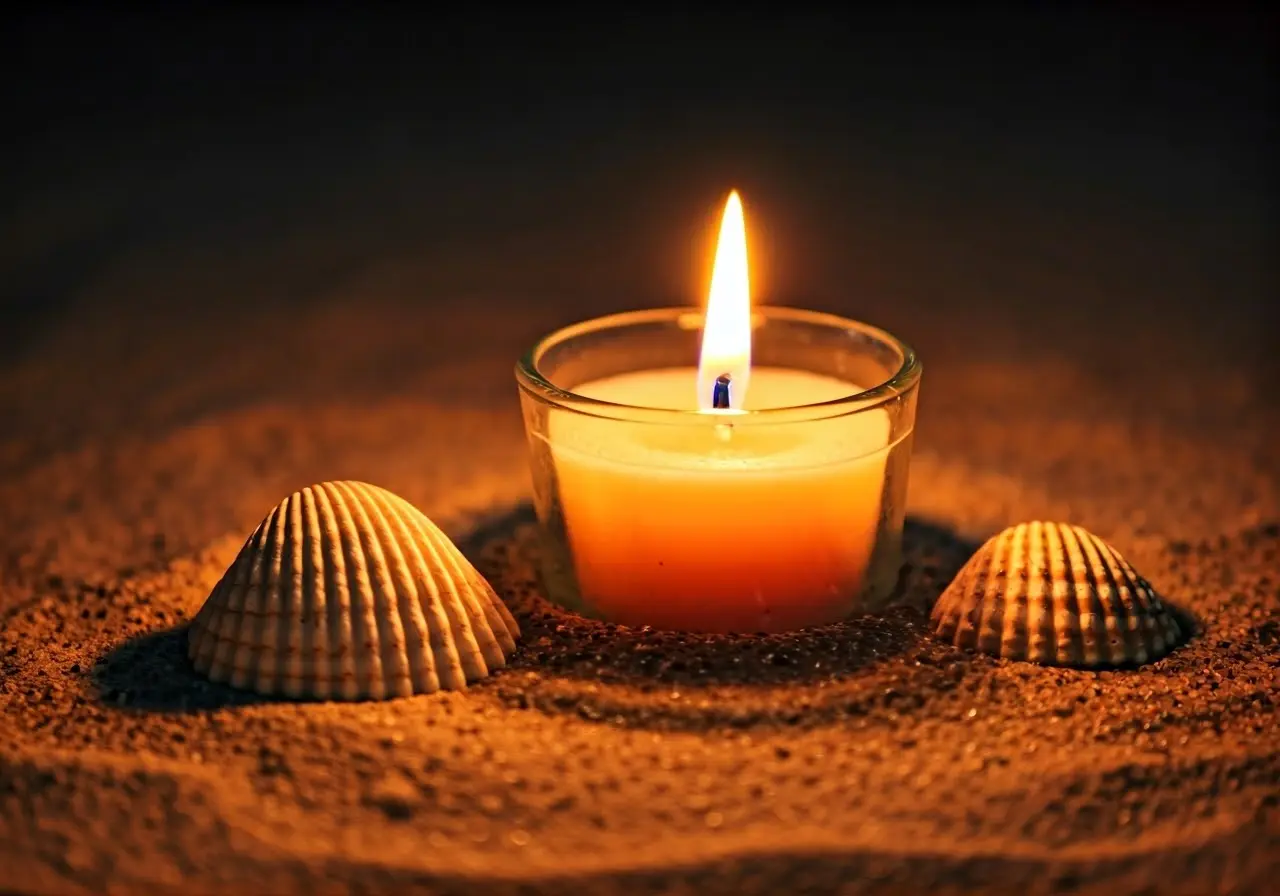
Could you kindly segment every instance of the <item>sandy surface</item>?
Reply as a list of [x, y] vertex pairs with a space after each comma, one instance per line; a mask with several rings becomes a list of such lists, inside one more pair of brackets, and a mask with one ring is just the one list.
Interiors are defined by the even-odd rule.
[[[97, 892], [781, 893], [1275, 893], [1280, 869], [1280, 422], [1269, 87], [1263, 57], [1225, 49], [1206, 64], [1180, 43], [1152, 50], [1115, 28], [1064, 40], [1061, 59], [1011, 38], [1004, 64], [960, 40], [947, 58], [970, 75], [901, 81], [915, 61], [857, 16], [858, 43], [828, 57], [865, 62], [854, 78], [813, 70], [798, 94], [787, 85], [812, 52], [801, 40], [771, 69], [761, 53], [688, 102], [708, 43], [692, 41], [656, 87], [648, 42], [637, 43], [631, 89], [606, 80], [591, 103], [568, 55], [559, 86], [510, 100], [510, 84], [485, 81], [494, 53], [482, 42], [440, 62], [408, 31], [398, 62], [379, 69], [379, 43], [343, 70], [270, 49], [224, 52], [255, 29], [230, 25], [205, 40], [150, 41], [127, 21], [56, 58], [39, 46], [25, 55], [22, 157], [0, 167], [0, 314], [0, 379], [0, 890], [29, 894]], [[564, 617], [542, 602], [530, 574], [528, 483], [512, 365], [529, 343], [556, 326], [612, 310], [700, 300], [714, 216], [729, 185], [744, 190], [759, 294], [863, 318], [907, 338], [925, 359], [900, 606], [887, 616], [771, 639], [687, 637], [627, 631]], [[183, 628], [250, 531], [285, 494], [336, 477], [374, 481], [414, 502], [452, 534], [512, 604], [526, 632], [512, 666], [465, 692], [356, 706], [267, 702], [198, 680], [183, 657]], [[979, 541], [1007, 524], [1036, 518], [1073, 521], [1108, 539], [1196, 624], [1191, 643], [1140, 671], [1066, 672], [967, 656], [928, 638], [926, 609]], [[535, 40], [513, 85], [538, 69]], [[323, 46], [350, 49], [342, 22]], [[1188, 48], [1213, 38], [1188, 24]], [[65, 68], [88, 53], [99, 69]], [[137, 31], [136, 53], [112, 49]]]
[[[588, 882], [604, 892], [957, 892], [975, 886], [1031, 892], [1264, 892], [1273, 884], [1280, 839], [1280, 600], [1280, 501], [1272, 448], [1280, 428], [1249, 372], [1187, 367], [1166, 375], [1177, 388], [1161, 393], [1140, 368], [1124, 379], [1069, 360], [970, 361], [944, 347], [951, 329], [922, 322], [917, 339], [939, 350], [926, 375], [900, 611], [770, 640], [645, 634], [564, 617], [543, 603], [530, 576], [524, 457], [509, 363], [539, 313], [507, 309], [508, 325], [484, 329], [488, 308], [454, 312], [438, 354], [405, 350], [439, 315], [390, 301], [337, 299], [307, 311], [259, 309], [248, 341], [238, 319], [136, 322], [107, 341], [118, 365], [93, 404], [83, 401], [83, 371], [106, 360], [70, 327], [9, 371], [4, 406], [30, 438], [8, 444], [0, 499], [4, 536], [0, 669], [0, 858], [4, 887], [24, 892], [92, 892], [108, 886], [151, 892], [370, 890], [414, 884], [441, 892], [566, 892]], [[327, 477], [360, 477], [386, 485], [417, 503], [454, 533], [519, 613], [526, 635], [512, 667], [465, 692], [356, 706], [264, 702], [200, 681], [186, 664], [182, 629], [258, 518], [293, 487]], [[1008, 522], [1031, 517], [1071, 518], [1112, 539], [1169, 599], [1200, 620], [1192, 643], [1142, 671], [1071, 672], [970, 657], [929, 640], [924, 611], [979, 539]], [[332, 347], [324, 365], [306, 362], [321, 346]], [[148, 349], [118, 354], [131, 339]]]

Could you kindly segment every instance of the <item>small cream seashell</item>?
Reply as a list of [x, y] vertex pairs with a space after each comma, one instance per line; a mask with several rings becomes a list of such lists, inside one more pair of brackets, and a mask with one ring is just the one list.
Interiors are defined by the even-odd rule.
[[932, 620], [936, 636], [959, 647], [1010, 659], [1065, 666], [1092, 667], [1146, 663], [1162, 657], [1181, 641], [1181, 625], [1148, 584], [1108, 543], [1078, 526], [1038, 521], [1012, 526], [989, 539], [961, 570], [934, 606]]
[[339, 481], [310, 486], [284, 499], [255, 530], [194, 619], [188, 635], [188, 652], [197, 670], [215, 681], [269, 695], [350, 700], [386, 698], [460, 688], [505, 664], [519, 634], [518, 626], [499, 597], [450, 540], [423, 513], [391, 492], [362, 482]]

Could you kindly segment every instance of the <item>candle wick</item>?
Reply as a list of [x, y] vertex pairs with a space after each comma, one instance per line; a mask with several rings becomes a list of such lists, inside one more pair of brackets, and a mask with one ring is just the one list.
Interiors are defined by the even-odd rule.
[[715, 381], [713, 389], [712, 404], [713, 409], [729, 409], [731, 405], [730, 396], [730, 391], [731, 377], [727, 372], [718, 376]]

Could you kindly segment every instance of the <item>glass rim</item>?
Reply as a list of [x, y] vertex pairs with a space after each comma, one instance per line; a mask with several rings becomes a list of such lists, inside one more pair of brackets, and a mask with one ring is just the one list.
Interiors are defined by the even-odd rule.
[[583, 395], [553, 384], [539, 369], [539, 359], [553, 347], [582, 336], [644, 324], [672, 322], [684, 329], [700, 329], [706, 313], [703, 307], [673, 306], [621, 312], [590, 319], [561, 328], [540, 339], [517, 362], [514, 373], [521, 388], [541, 402], [575, 413], [611, 419], [635, 421], [695, 424], [714, 422], [741, 424], [830, 418], [872, 410], [910, 393], [917, 386], [923, 366], [912, 348], [896, 336], [873, 325], [834, 314], [780, 305], [765, 305], [752, 308], [752, 319], [763, 318], [759, 326], [772, 319], [814, 325], [834, 330], [855, 331], [890, 346], [899, 353], [903, 361], [892, 375], [874, 386], [825, 401], [792, 406], [745, 410], [724, 419], [697, 409], [656, 408], [608, 401]]

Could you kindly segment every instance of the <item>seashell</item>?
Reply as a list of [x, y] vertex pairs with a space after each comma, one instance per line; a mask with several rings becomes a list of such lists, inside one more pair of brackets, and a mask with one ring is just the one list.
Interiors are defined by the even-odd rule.
[[1112, 546], [1079, 526], [1036, 521], [1012, 526], [989, 539], [961, 570], [934, 606], [932, 620], [936, 634], [953, 645], [1005, 658], [1054, 665], [1086, 667], [1144, 663], [1160, 658], [1178, 644], [1183, 634], [1178, 621], [1148, 584]]
[[215, 681], [269, 695], [351, 700], [385, 698], [460, 688], [504, 665], [519, 633], [517, 624], [496, 593], [446, 536], [420, 510], [386, 490], [362, 482], [338, 481], [311, 486], [289, 496], [257, 527], [196, 616], [189, 631], [188, 652], [197, 670]]

